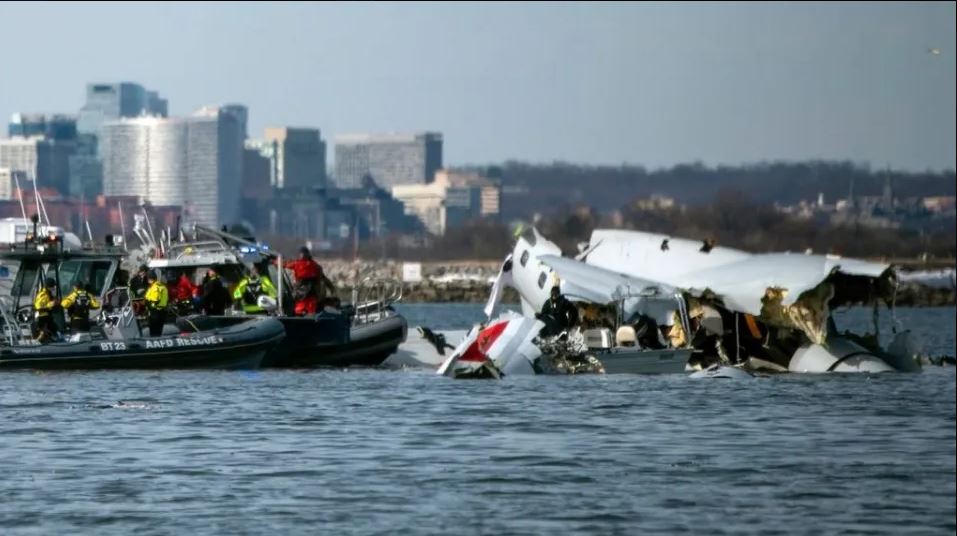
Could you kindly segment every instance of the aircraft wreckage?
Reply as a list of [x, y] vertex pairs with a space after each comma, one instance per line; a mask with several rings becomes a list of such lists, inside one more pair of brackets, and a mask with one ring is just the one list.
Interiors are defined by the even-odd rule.
[[[752, 371], [802, 373], [920, 371], [915, 358], [920, 349], [910, 332], [894, 330], [893, 341], [884, 349], [879, 342], [878, 318], [881, 304], [893, 311], [898, 276], [891, 265], [825, 255], [782, 253], [754, 254], [703, 242], [638, 231], [596, 230], [575, 258], [563, 257], [560, 248], [531, 227], [518, 236], [512, 253], [505, 258], [485, 309], [490, 321], [472, 329], [439, 368], [438, 373], [453, 377], [498, 377], [519, 373], [633, 372], [648, 373], [695, 371], [698, 377], [749, 377]], [[556, 284], [579, 311], [580, 322], [573, 329], [554, 330], [538, 312]], [[835, 309], [853, 305], [873, 306], [874, 334], [839, 332], [833, 316]], [[516, 289], [521, 297], [522, 316], [514, 313], [491, 319], [506, 286]]]

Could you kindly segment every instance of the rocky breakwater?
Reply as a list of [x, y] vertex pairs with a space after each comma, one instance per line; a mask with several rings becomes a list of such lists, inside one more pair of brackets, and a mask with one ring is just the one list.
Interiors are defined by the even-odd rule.
[[[394, 281], [403, 287], [403, 302], [412, 303], [447, 302], [472, 303], [484, 303], [488, 298], [490, 289], [501, 265], [501, 261], [463, 261], [435, 262], [371, 261], [361, 260], [357, 262], [325, 259], [320, 261], [326, 273], [339, 289], [340, 297], [345, 300], [351, 299], [350, 294], [357, 281]], [[508, 288], [503, 301], [513, 303], [518, 301], [518, 294]]]
[[[356, 281], [371, 280], [389, 280], [402, 284], [404, 303], [453, 302], [483, 303], [487, 300], [492, 283], [501, 265], [499, 261], [462, 261], [432, 262], [374, 261], [362, 260], [357, 262], [325, 258], [321, 263], [329, 277], [336, 285], [343, 300], [351, 301], [351, 291]], [[900, 306], [939, 306], [954, 305], [957, 300], [954, 268], [923, 270], [908, 267], [901, 270], [896, 304]], [[514, 289], [507, 289], [502, 299], [506, 303], [516, 303], [520, 300]]]

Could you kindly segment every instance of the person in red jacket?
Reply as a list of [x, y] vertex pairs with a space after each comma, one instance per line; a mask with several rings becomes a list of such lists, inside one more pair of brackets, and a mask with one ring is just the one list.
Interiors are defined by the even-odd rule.
[[312, 257], [308, 248], [302, 247], [300, 251], [300, 257], [296, 260], [287, 262], [284, 267], [292, 270], [297, 283], [293, 289], [293, 295], [295, 299], [295, 306], [294, 313], [298, 316], [316, 313], [320, 303], [320, 299], [328, 288], [334, 295], [335, 289], [331, 282], [324, 274], [322, 268]]
[[177, 313], [182, 316], [190, 314], [195, 311], [193, 304], [194, 295], [198, 292], [198, 288], [184, 272], [179, 277], [174, 284], [170, 284], [169, 295], [170, 300], [175, 306]]

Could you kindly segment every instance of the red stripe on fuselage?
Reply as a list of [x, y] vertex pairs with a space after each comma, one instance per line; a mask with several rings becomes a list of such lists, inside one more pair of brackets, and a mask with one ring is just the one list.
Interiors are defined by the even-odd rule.
[[504, 321], [493, 325], [480, 332], [476, 340], [471, 344], [468, 347], [459, 359], [461, 361], [471, 361], [482, 362], [488, 359], [487, 352], [494, 342], [498, 339], [508, 326], [509, 321]]

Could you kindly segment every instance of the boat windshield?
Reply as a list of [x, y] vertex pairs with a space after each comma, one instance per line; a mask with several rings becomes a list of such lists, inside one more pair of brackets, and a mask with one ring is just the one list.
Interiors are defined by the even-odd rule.
[[108, 260], [69, 260], [63, 262], [59, 269], [59, 279], [61, 296], [65, 296], [72, 292], [74, 283], [78, 281], [91, 285], [93, 294], [100, 296], [109, 281], [109, 276], [114, 263]]

